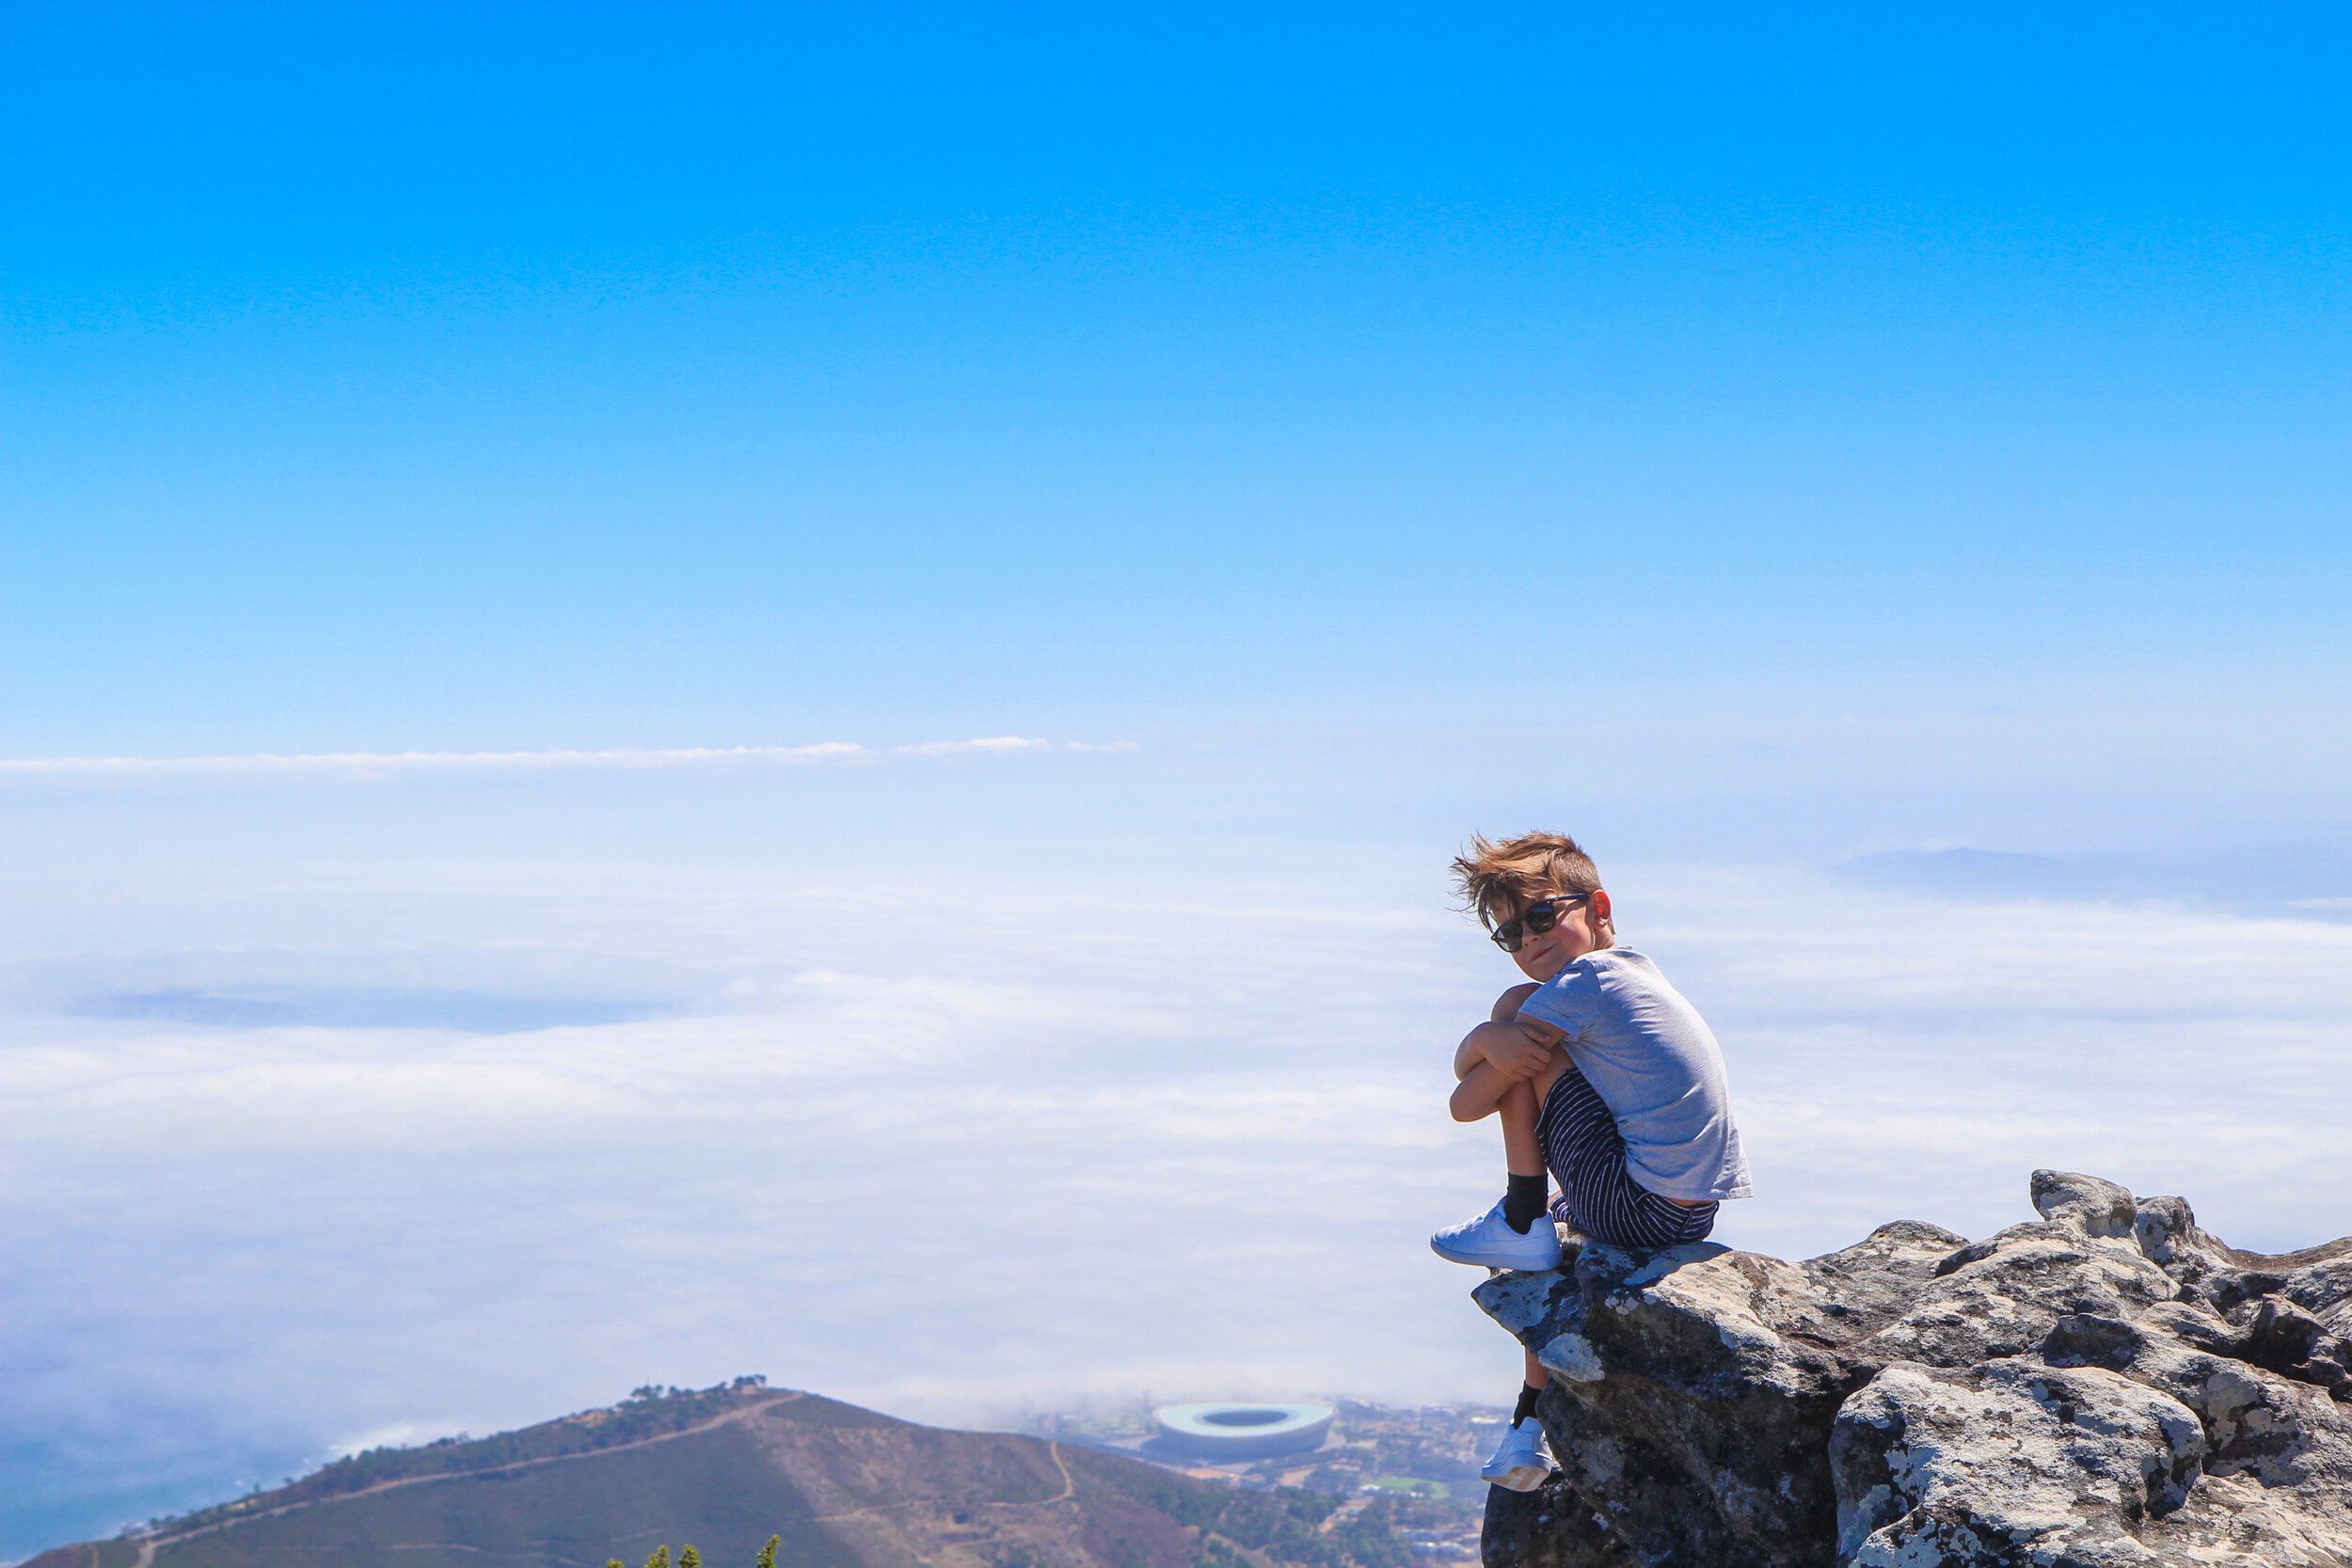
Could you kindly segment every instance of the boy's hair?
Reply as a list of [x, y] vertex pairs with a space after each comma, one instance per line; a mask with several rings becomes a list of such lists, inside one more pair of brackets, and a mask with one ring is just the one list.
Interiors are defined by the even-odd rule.
[[1571, 837], [1564, 834], [1535, 832], [1497, 842], [1473, 833], [1466, 853], [1453, 860], [1454, 876], [1466, 905], [1491, 930], [1500, 916], [1548, 893], [1593, 893], [1603, 886], [1594, 863]]

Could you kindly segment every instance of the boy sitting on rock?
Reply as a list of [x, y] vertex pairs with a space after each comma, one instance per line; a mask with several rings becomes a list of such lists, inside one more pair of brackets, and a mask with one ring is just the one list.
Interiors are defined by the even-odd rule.
[[[1453, 865], [1466, 901], [1531, 982], [1512, 987], [1456, 1049], [1452, 1110], [1456, 1120], [1502, 1119], [1508, 1179], [1505, 1196], [1484, 1217], [1433, 1236], [1432, 1248], [1450, 1260], [1499, 1269], [1540, 1270], [1557, 1267], [1563, 1255], [1552, 1217], [1593, 1240], [1627, 1248], [1658, 1249], [1698, 1241], [1710, 1232], [1721, 1200], [1750, 1196], [1749, 1176], [1732, 1118], [1722, 1053], [1706, 1023], [1645, 955], [1615, 944], [1611, 903], [1590, 859], [1565, 835], [1536, 832], [1496, 843], [1477, 837]], [[1486, 1480], [1514, 1490], [1533, 1490], [1549, 1473], [1539, 1425], [1528, 1418], [1549, 1376], [1530, 1353], [1523, 1389], [1502, 1443], [1482, 1470]], [[1546, 1167], [1561, 1190], [1547, 1207]]]

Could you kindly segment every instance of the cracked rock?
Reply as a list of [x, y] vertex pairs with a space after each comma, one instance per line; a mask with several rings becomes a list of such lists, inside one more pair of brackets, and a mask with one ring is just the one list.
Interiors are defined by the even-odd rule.
[[1587, 1563], [1747, 1565], [2037, 1564], [2037, 1568], [2226, 1563], [2352, 1567], [2352, 1238], [2280, 1257], [2239, 1252], [2201, 1229], [2184, 1198], [2140, 1197], [2096, 1177], [2043, 1170], [2029, 1186], [2039, 1217], [1976, 1243], [1919, 1221], [1894, 1222], [1844, 1250], [1797, 1264], [1708, 1244], [1633, 1253], [1567, 1235], [1560, 1271], [1497, 1275], [1473, 1294], [1555, 1374], [1537, 1410], [1562, 1470], [1541, 1492], [1489, 1502], [1486, 1568], [1571, 1568]]

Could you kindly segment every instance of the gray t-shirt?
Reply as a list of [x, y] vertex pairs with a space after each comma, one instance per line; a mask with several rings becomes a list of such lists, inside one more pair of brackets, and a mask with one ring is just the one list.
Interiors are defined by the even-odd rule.
[[1626, 1145], [1628, 1171], [1642, 1187], [1668, 1197], [1697, 1201], [1751, 1196], [1750, 1178], [1732, 1117], [1723, 1055], [1708, 1025], [1645, 956], [1621, 946], [1595, 951], [1572, 961], [1520, 1006], [1519, 1013], [1561, 1028], [1570, 1058], [1613, 1114]]

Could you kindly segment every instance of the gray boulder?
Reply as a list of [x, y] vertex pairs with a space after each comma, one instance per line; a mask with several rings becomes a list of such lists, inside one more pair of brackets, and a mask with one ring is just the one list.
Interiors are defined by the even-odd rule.
[[1655, 1253], [1629, 1252], [1568, 1234], [1559, 1271], [1498, 1274], [1473, 1294], [1553, 1375], [1537, 1411], [1561, 1469], [1539, 1492], [1490, 1494], [1484, 1550], [1487, 1568], [2034, 1564], [2042, 1568], [2235, 1562], [2352, 1567], [2352, 1238], [2280, 1258], [2237, 1252], [2201, 1229], [2180, 1197], [2139, 1198], [2099, 1178], [2041, 1170], [2030, 1186], [2039, 1218], [1976, 1243], [1919, 1221], [1888, 1224], [1853, 1246], [1800, 1264], [1703, 1243]]

